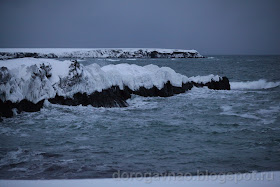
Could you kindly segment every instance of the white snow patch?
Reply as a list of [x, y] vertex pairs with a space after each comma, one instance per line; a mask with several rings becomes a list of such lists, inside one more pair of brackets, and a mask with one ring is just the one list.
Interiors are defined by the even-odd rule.
[[[71, 97], [77, 92], [90, 94], [96, 91], [100, 92], [105, 89], [115, 86], [119, 86], [122, 90], [126, 85], [132, 90], [136, 90], [143, 86], [148, 89], [155, 86], [160, 90], [166, 82], [170, 81], [173, 86], [181, 87], [183, 83], [191, 81], [200, 82], [207, 82], [213, 80], [219, 80], [219, 76], [213, 76], [215, 75], [193, 77], [189, 78], [176, 72], [172, 69], [168, 67], [160, 67], [151, 64], [143, 67], [133, 64], [125, 64], [109, 65], [101, 67], [96, 64], [85, 66], [79, 63], [73, 72], [74, 63], [68, 60], [60, 61], [52, 59], [22, 58], [17, 59], [0, 61], [0, 67], [5, 67], [9, 70], [1, 70], [1, 72], [7, 79], [5, 83], [5, 78], [2, 78], [4, 82], [0, 86], [0, 99], [4, 101], [9, 100], [13, 102], [17, 102], [26, 99], [35, 103], [41, 100], [55, 97], [56, 94], [63, 96]], [[46, 67], [50, 68], [47, 73], [51, 74], [51, 78], [47, 76]]]
[[195, 76], [195, 77], [193, 76], [189, 78], [189, 80], [194, 82], [201, 83], [205, 84], [206, 83], [212, 80], [215, 81], [219, 81], [220, 77], [221, 76], [211, 74], [210, 75], [204, 76]]

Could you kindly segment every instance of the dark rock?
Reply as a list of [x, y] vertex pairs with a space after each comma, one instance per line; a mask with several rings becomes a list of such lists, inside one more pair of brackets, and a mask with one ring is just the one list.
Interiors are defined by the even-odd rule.
[[77, 93], [73, 95], [73, 98], [64, 98], [66, 97], [56, 95], [55, 98], [53, 98], [49, 99], [49, 102], [55, 104], [67, 105], [72, 106], [82, 105], [84, 106], [91, 105], [95, 107], [124, 107], [128, 106], [126, 100], [130, 98], [131, 96], [131, 90], [126, 87], [122, 90], [121, 91], [119, 87], [115, 86], [112, 87], [108, 89], [102, 90], [102, 92], [97, 92], [97, 91], [89, 95], [85, 93]]
[[191, 83], [187, 83], [182, 85], [182, 87], [176, 87], [171, 84], [169, 80], [167, 83], [165, 83], [163, 88], [161, 89], [159, 89], [156, 87], [155, 86], [149, 89], [142, 87], [141, 87], [137, 90], [136, 91], [132, 91], [132, 93], [138, 95], [146, 97], [155, 97], [153, 96], [167, 97], [182, 93], [186, 92], [186, 91], [191, 89], [193, 87]]
[[89, 95], [85, 93], [78, 93], [74, 94], [73, 98], [69, 98], [57, 95], [53, 98], [49, 99], [49, 103], [57, 104], [73, 106], [82, 105], [84, 106], [91, 105], [95, 107], [127, 107], [128, 105], [126, 101], [127, 99], [131, 98], [131, 94], [139, 95], [146, 97], [153, 97], [158, 96], [163, 97], [167, 97], [186, 92], [186, 91], [191, 89], [194, 86], [190, 83], [183, 84], [182, 87], [178, 87], [172, 86], [170, 82], [168, 81], [161, 90], [154, 86], [149, 89], [142, 87], [135, 91], [133, 91], [126, 86], [122, 91], [118, 86], [114, 86], [108, 89], [102, 90], [102, 92], [95, 92]]
[[14, 108], [14, 104], [10, 101], [3, 102], [0, 98], [0, 117], [11, 117], [13, 116], [13, 112], [12, 109]]
[[44, 100], [42, 100], [35, 104], [32, 102], [25, 99], [19, 102], [15, 103], [8, 101], [3, 102], [0, 98], [0, 117], [12, 117], [13, 115], [13, 109], [18, 109], [16, 110], [20, 113], [24, 111], [27, 112], [35, 112], [40, 111], [40, 110], [43, 106]]
[[[191, 89], [193, 86], [200, 87], [206, 86], [210, 89], [219, 90], [230, 90], [230, 86], [229, 81], [227, 77], [223, 77], [218, 81], [213, 80], [207, 83], [203, 84], [204, 83], [189, 82], [184, 84], [180, 87], [173, 86], [169, 81], [165, 83], [162, 89], [159, 89], [155, 86], [149, 89], [142, 87], [134, 91], [126, 86], [122, 90], [117, 86], [113, 86], [100, 92], [95, 92], [89, 95], [85, 93], [77, 93], [72, 96], [74, 97], [69, 98], [57, 95], [53, 98], [48, 99], [49, 103], [57, 104], [73, 106], [82, 105], [84, 106], [91, 105], [95, 107], [127, 107], [128, 105], [126, 101], [127, 99], [131, 98], [131, 94], [134, 94], [146, 97], [153, 97], [158, 96], [163, 97], [167, 97], [186, 92], [186, 91]], [[4, 101], [0, 100], [0, 117], [13, 117], [13, 109], [17, 109], [19, 113], [24, 111], [27, 112], [35, 112], [39, 111], [43, 107], [44, 99], [35, 104], [25, 99], [17, 103], [13, 103], [10, 101]]]
[[23, 111], [26, 112], [34, 112], [41, 111], [39, 110], [43, 107], [44, 101], [45, 100], [42, 100], [38, 102], [35, 104], [32, 102], [25, 99], [23, 100], [18, 103], [16, 103], [14, 108], [16, 108], [17, 109], [19, 113]]
[[229, 81], [227, 77], [223, 77], [218, 80], [220, 81], [216, 81], [212, 80], [211, 81], [204, 84], [205, 83], [197, 83], [192, 81], [191, 83], [195, 86], [198, 87], [202, 87], [206, 86], [210, 89], [217, 90], [230, 90], [230, 85]]
[[150, 54], [150, 58], [158, 58], [158, 52], [156, 51], [152, 51]]
[[218, 80], [220, 81], [212, 81], [206, 84], [209, 89], [220, 90], [230, 90], [230, 86], [229, 81], [227, 77], [223, 77]]

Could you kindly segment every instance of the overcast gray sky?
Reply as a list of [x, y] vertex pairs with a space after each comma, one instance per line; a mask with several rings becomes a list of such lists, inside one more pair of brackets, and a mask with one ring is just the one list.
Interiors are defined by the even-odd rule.
[[280, 0], [0, 0], [0, 47], [79, 47], [92, 48], [137, 47], [174, 48], [195, 49], [204, 54], [280, 54]]

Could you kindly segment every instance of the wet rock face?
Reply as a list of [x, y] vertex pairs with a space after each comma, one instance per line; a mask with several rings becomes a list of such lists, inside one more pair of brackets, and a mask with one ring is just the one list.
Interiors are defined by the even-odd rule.
[[137, 90], [136, 91], [132, 91], [133, 94], [142, 96], [147, 97], [153, 97], [158, 96], [163, 97], [167, 97], [182, 93], [186, 92], [186, 91], [191, 89], [194, 86], [190, 83], [186, 83], [181, 86], [183, 87], [178, 87], [174, 86], [168, 81], [161, 90], [156, 87], [155, 86], [149, 89], [142, 87], [141, 87]]
[[19, 113], [24, 112], [22, 111], [29, 112], [35, 112], [40, 111], [40, 110], [43, 106], [44, 100], [42, 100], [35, 104], [34, 103], [29, 101], [25, 99], [21, 101], [16, 103], [12, 103], [11, 101], [7, 101], [3, 102], [4, 101], [0, 100], [0, 117], [12, 117], [13, 115], [13, 110], [15, 110]]
[[220, 90], [230, 90], [230, 85], [229, 81], [227, 77], [221, 77], [223, 78], [218, 81], [212, 81], [208, 83], [207, 82], [207, 86], [209, 89]]
[[[131, 98], [131, 94], [139, 95], [146, 97], [155, 97], [153, 96], [167, 97], [186, 92], [187, 90], [191, 90], [193, 86], [197, 87], [201, 87], [206, 86], [210, 89], [219, 90], [230, 90], [230, 86], [229, 81], [227, 77], [223, 77], [218, 81], [212, 81], [205, 83], [188, 82], [182, 85], [182, 87], [176, 87], [172, 85], [169, 81], [165, 83], [163, 88], [159, 89], [155, 86], [149, 89], [142, 87], [134, 91], [125, 86], [122, 91], [118, 86], [113, 86], [100, 92], [95, 92], [89, 95], [85, 93], [77, 93], [72, 96], [74, 97], [65, 97], [56, 95], [54, 98], [47, 99], [50, 103], [57, 104], [72, 106], [82, 105], [84, 106], [91, 105], [95, 107], [127, 107], [128, 105], [126, 101], [127, 99]], [[13, 110], [16, 109], [18, 113], [23, 111], [28, 112], [34, 112], [39, 111], [43, 107], [44, 99], [35, 104], [25, 99], [21, 101], [16, 103], [12, 103], [11, 101], [7, 101], [3, 102], [0, 98], [0, 122], [2, 117], [13, 117]], [[0, 75], [5, 78], [0, 80], [4, 81], [8, 75], [6, 73], [5, 67]]]
[[72, 98], [60, 96], [56, 95], [55, 98], [53, 98], [49, 99], [49, 102], [54, 104], [58, 104], [72, 106], [82, 105], [84, 106], [91, 105], [95, 107], [124, 107], [128, 106], [126, 100], [130, 98], [131, 96], [131, 90], [127, 88], [127, 87], [122, 90], [119, 89], [119, 87], [114, 86], [110, 88], [105, 90], [102, 90], [102, 92], [97, 92], [97, 91], [89, 95], [85, 93], [78, 93], [74, 94]]
[[186, 92], [192, 88], [192, 83], [185, 83], [182, 87], [178, 87], [172, 86], [170, 82], [168, 81], [161, 90], [154, 86], [149, 89], [141, 86], [138, 90], [134, 91], [126, 87], [122, 91], [118, 86], [114, 86], [101, 92], [95, 92], [90, 95], [79, 93], [74, 94], [73, 98], [64, 98], [66, 97], [56, 95], [56, 97], [49, 99], [49, 103], [57, 104], [73, 106], [82, 105], [84, 106], [91, 105], [95, 107], [127, 107], [128, 105], [126, 101], [127, 99], [131, 98], [131, 94], [139, 95], [146, 97], [153, 97], [158, 96], [163, 97], [167, 97]]
[[227, 77], [223, 77], [218, 80], [220, 81], [215, 81], [213, 80], [209, 82], [205, 83], [197, 83], [192, 81], [193, 86], [198, 87], [202, 87], [206, 86], [210, 89], [217, 90], [230, 90], [230, 85], [229, 81]]

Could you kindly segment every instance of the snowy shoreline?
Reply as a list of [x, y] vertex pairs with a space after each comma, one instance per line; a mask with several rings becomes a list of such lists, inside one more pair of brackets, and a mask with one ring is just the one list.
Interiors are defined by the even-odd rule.
[[130, 58], [173, 58], [205, 58], [195, 50], [171, 49], [146, 48], [0, 48], [0, 60], [6, 59], [19, 58], [29, 57], [40, 58]]
[[132, 94], [148, 97], [153, 97], [158, 96], [163, 97], [167, 97], [186, 92], [194, 86], [199, 87], [207, 86], [209, 89], [224, 90], [230, 90], [229, 80], [225, 77], [221, 77], [212, 75], [205, 76], [189, 77], [176, 73], [173, 69], [166, 67], [160, 67], [151, 64], [143, 67], [133, 64], [125, 64], [109, 65], [101, 67], [95, 64], [84, 66], [76, 61], [60, 61], [52, 59], [21, 58], [17, 59], [0, 61], [0, 104], [1, 108], [0, 113], [0, 117], [12, 117], [16, 109], [18, 113], [23, 111], [32, 112], [39, 111], [43, 106], [45, 99], [54, 104], [58, 104], [76, 106], [81, 104], [85, 106], [90, 105], [97, 107], [125, 107], [129, 105], [125, 101], [130, 98]]
[[69, 187], [74, 186], [119, 186], [125, 187], [136, 186], [151, 186], [156, 187], [173, 186], [177, 187], [186, 186], [244, 186], [275, 186], [275, 187], [280, 185], [280, 171], [275, 171], [273, 172], [263, 172], [243, 173], [223, 175], [210, 175], [194, 176], [178, 177], [174, 176], [166, 177], [158, 177], [136, 178], [127, 178], [93, 179], [73, 179], [51, 180], [0, 180], [0, 186], [7, 187], [17, 186], [26, 187], [24, 186], [32, 187], [39, 186], [43, 187], [58, 186], [65, 186]]

